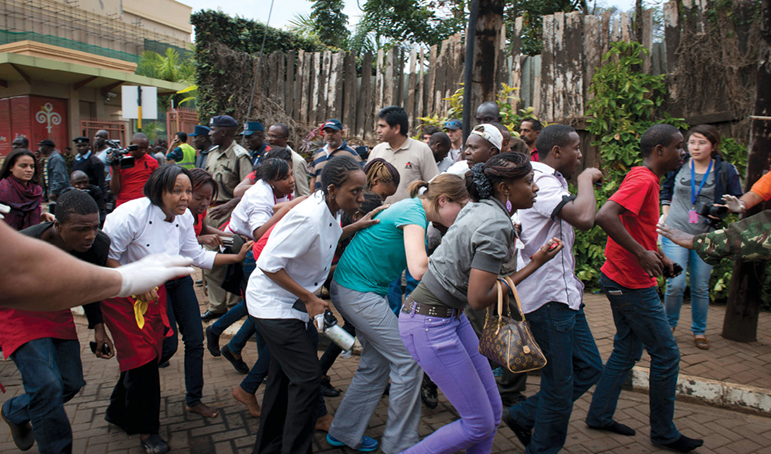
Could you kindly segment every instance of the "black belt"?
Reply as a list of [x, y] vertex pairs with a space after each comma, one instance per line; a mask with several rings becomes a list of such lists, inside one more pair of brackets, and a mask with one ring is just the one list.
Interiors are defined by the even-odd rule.
[[413, 298], [408, 296], [402, 308], [402, 312], [406, 314], [413, 314], [411, 313], [442, 318], [450, 318], [452, 317], [459, 318], [462, 311], [445, 306], [428, 305], [415, 302]]

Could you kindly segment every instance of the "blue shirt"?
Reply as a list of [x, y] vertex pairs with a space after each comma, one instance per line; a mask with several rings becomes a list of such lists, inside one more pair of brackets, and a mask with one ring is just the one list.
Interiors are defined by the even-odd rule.
[[418, 225], [426, 230], [428, 223], [420, 198], [409, 198], [395, 203], [375, 217], [381, 222], [358, 232], [345, 250], [338, 263], [334, 277], [337, 282], [347, 288], [361, 292], [373, 292], [383, 296], [387, 295], [390, 284], [406, 269], [407, 264], [402, 227], [406, 225]]

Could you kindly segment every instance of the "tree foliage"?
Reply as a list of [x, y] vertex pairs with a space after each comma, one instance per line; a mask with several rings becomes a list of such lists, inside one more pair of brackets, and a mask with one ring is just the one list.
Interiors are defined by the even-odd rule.
[[541, 53], [542, 47], [543, 23], [543, 16], [560, 12], [587, 11], [587, 0], [506, 0], [504, 16], [507, 36], [511, 37], [515, 35], [515, 21], [518, 16], [523, 18], [522, 30], [520, 34], [521, 40], [521, 54], [536, 55]]
[[312, 11], [310, 17], [313, 22], [315, 36], [323, 43], [328, 46], [342, 49], [346, 47], [351, 33], [347, 30], [348, 17], [343, 11], [343, 0], [315, 0], [312, 7]]

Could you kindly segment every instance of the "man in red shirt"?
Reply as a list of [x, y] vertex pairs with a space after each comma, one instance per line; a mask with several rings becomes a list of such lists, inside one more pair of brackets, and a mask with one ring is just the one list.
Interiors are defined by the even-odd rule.
[[[83, 377], [78, 339], [71, 311], [67, 309], [53, 312], [39, 312], [11, 309], [0, 309], [0, 341], [4, 355], [14, 361], [22, 375], [25, 393], [7, 400], [2, 407], [2, 418], [10, 427], [14, 441], [19, 449], [28, 450], [36, 440], [40, 453], [55, 452], [72, 452], [72, 432], [63, 404], [73, 398], [85, 384]], [[99, 210], [93, 199], [85, 192], [69, 191], [60, 196], [56, 208], [56, 221], [44, 223], [25, 229], [21, 233], [48, 243], [84, 261], [101, 266], [105, 266], [110, 244], [109, 236], [99, 231]], [[95, 355], [110, 359], [114, 353], [113, 343], [105, 332], [99, 302], [84, 306], [90, 328], [94, 329], [98, 348]]]
[[134, 166], [126, 169], [121, 169], [118, 160], [113, 160], [111, 164], [112, 177], [110, 181], [110, 189], [116, 198], [116, 207], [131, 200], [137, 199], [143, 197], [143, 189], [146, 182], [150, 176], [159, 166], [157, 160], [151, 156], [147, 154], [149, 147], [149, 141], [146, 135], [142, 133], [136, 133], [132, 138], [130, 144], [137, 145], [137, 149], [131, 152], [131, 155], [134, 159]]
[[704, 440], [688, 438], [679, 432], [673, 422], [676, 384], [679, 372], [680, 354], [657, 290], [657, 275], [674, 275], [674, 263], [658, 248], [656, 226], [659, 216], [659, 202], [660, 180], [669, 171], [675, 170], [680, 164], [684, 155], [682, 134], [673, 126], [660, 124], [649, 128], [641, 138], [643, 165], [631, 169], [618, 190], [597, 213], [596, 222], [608, 234], [605, 263], [601, 269], [600, 285], [609, 300], [617, 330], [614, 341], [614, 348], [597, 385], [586, 420], [588, 427], [633, 436], [635, 431], [613, 419], [621, 387], [628, 373], [640, 358], [644, 345], [651, 358], [650, 391], [651, 442], [681, 452], [688, 452], [702, 445]]

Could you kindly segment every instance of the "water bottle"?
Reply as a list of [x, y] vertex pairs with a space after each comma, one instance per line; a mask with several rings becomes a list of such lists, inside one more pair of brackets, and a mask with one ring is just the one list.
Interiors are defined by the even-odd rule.
[[314, 317], [317, 325], [322, 331], [326, 335], [345, 352], [351, 350], [354, 344], [354, 337], [339, 326], [336, 318], [331, 311], [327, 309], [323, 314], [319, 314]]

